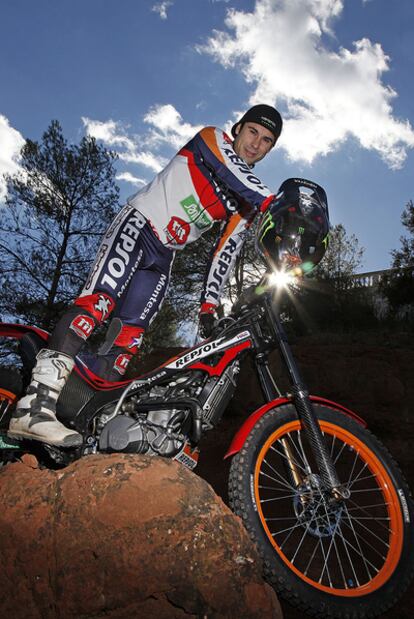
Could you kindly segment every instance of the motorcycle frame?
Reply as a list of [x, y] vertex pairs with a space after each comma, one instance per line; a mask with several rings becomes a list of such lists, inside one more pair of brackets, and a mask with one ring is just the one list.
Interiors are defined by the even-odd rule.
[[[304, 384], [288, 343], [286, 335], [277, 313], [277, 300], [268, 292], [251, 304], [243, 306], [238, 319], [220, 333], [181, 353], [146, 374], [118, 383], [108, 383], [96, 377], [84, 366], [77, 364], [76, 372], [98, 392], [106, 391], [104, 406], [113, 401], [117, 401], [114, 411], [108, 416], [108, 420], [118, 414], [125, 399], [129, 396], [137, 395], [149, 388], [173, 379], [177, 375], [190, 371], [203, 371], [210, 377], [220, 378], [232, 362], [249, 352], [253, 355], [259, 380], [266, 403], [250, 415], [244, 422], [234, 437], [224, 457], [228, 458], [239, 452], [253, 427], [263, 415], [286, 404], [294, 404], [305, 426], [326, 485], [332, 489], [340, 486], [326, 451], [312, 403], [325, 405], [335, 409], [338, 413], [348, 415], [366, 428], [366, 422], [354, 412], [337, 403], [318, 396], [309, 395]], [[277, 389], [268, 364], [268, 354], [277, 347], [280, 351], [282, 359], [289, 374], [293, 393], [283, 397]], [[162, 408], [173, 407], [188, 408], [192, 411], [194, 424], [193, 443], [197, 443], [201, 437], [201, 428], [203, 412], [196, 399], [186, 398], [167, 402], [153, 398], [148, 406]], [[25, 333], [35, 332], [47, 346], [47, 332], [35, 327], [0, 323], [0, 336], [21, 339]], [[74, 426], [84, 432], [93, 417], [100, 413], [102, 406], [97, 408], [94, 396], [78, 414]], [[265, 337], [262, 330], [263, 320], [271, 327], [271, 337]], [[223, 353], [217, 363], [209, 365], [206, 360], [218, 353]]]

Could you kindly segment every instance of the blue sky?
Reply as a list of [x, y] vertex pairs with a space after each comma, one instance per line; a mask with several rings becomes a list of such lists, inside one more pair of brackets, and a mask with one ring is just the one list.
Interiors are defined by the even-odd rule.
[[[413, 199], [414, 143], [414, 2], [410, 0], [117, 0], [7, 0], [1, 4], [0, 33], [0, 173], [18, 170], [18, 151], [25, 138], [39, 139], [53, 117], [60, 121], [68, 140], [77, 140], [88, 131], [120, 154], [117, 168], [122, 200], [148, 182], [181, 145], [203, 125], [217, 125], [226, 129], [252, 103], [263, 102], [276, 105], [285, 119], [285, 128], [277, 147], [255, 171], [274, 190], [289, 176], [304, 176], [322, 184], [328, 193], [332, 223], [343, 223], [349, 234], [354, 233], [365, 248], [363, 271], [390, 267], [390, 251], [399, 247], [401, 212], [409, 199]], [[0, 182], [0, 200], [4, 198], [4, 185]]]

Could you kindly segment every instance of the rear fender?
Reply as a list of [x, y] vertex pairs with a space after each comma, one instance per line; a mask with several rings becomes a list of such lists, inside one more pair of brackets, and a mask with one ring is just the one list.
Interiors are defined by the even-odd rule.
[[[233, 456], [240, 451], [253, 427], [259, 420], [264, 415], [271, 409], [276, 409], [286, 404], [292, 403], [292, 398], [280, 397], [266, 404], [254, 412], [247, 418], [234, 437], [230, 446], [223, 459]], [[367, 427], [367, 422], [354, 412], [340, 404], [318, 396], [311, 396], [310, 399], [313, 403], [325, 405], [341, 413], [350, 417], [364, 427]]]
[[28, 333], [34, 333], [44, 340], [46, 343], [49, 338], [49, 333], [46, 331], [38, 327], [18, 324], [10, 323], [6, 323], [0, 322], [0, 337], [6, 337], [15, 339], [19, 340]]

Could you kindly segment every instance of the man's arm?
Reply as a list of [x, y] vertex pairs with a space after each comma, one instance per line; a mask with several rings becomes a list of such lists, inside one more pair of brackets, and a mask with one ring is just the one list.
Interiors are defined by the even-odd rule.
[[237, 213], [230, 217], [225, 224], [217, 243], [213, 251], [209, 269], [205, 277], [200, 309], [200, 331], [203, 337], [209, 337], [214, 323], [214, 315], [222, 297], [223, 291], [233, 269], [237, 258], [245, 241], [246, 236], [253, 220], [255, 214], [247, 220]]

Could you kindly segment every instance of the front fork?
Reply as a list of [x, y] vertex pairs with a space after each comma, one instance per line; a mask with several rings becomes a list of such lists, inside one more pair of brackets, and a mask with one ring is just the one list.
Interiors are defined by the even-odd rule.
[[[318, 468], [319, 473], [324, 489], [328, 491], [334, 499], [339, 501], [350, 497], [350, 492], [339, 480], [332, 458], [329, 452], [316, 415], [309, 397], [309, 393], [305, 387], [288, 343], [285, 332], [279, 319], [269, 305], [268, 310], [272, 320], [272, 324], [279, 346], [281, 354], [290, 376], [292, 384], [292, 398], [299, 417], [302, 423]], [[260, 352], [255, 359], [261, 384], [265, 397], [270, 401], [279, 395], [264, 354]], [[285, 439], [282, 444], [291, 478], [296, 487], [303, 482], [303, 474], [296, 463], [289, 445]]]

